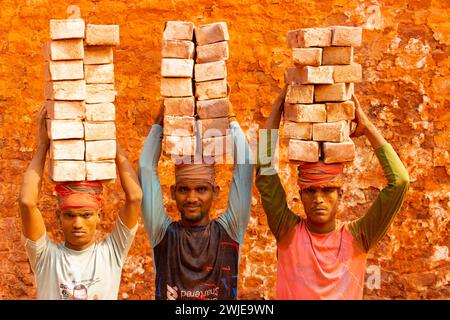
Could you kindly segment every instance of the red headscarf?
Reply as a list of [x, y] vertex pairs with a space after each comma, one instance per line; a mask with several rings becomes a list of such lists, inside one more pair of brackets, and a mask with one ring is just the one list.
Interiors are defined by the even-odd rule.
[[197, 164], [186, 164], [182, 163], [182, 164], [175, 165], [175, 176], [176, 184], [186, 181], [205, 181], [213, 185], [215, 181], [215, 168], [214, 164], [203, 164], [205, 163]]
[[77, 182], [68, 182], [60, 183], [56, 185], [55, 190], [57, 194], [58, 200], [58, 205], [60, 210], [63, 210], [75, 208], [88, 208], [92, 209], [97, 210], [101, 207], [101, 194], [103, 190], [102, 182], [97, 181], [79, 181]]
[[342, 173], [344, 167], [342, 163], [325, 164], [324, 162], [320, 161], [315, 163], [305, 163], [299, 166], [298, 186], [302, 189], [307, 188], [311, 186], [317, 186], [322, 185], [338, 187], [342, 186]]

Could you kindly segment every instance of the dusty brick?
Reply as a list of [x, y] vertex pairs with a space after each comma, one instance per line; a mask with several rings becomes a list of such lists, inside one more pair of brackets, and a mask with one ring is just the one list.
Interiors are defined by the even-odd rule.
[[116, 139], [116, 127], [114, 122], [84, 122], [85, 136], [85, 141], [94, 140], [112, 140]]
[[184, 97], [193, 96], [192, 82], [190, 78], [162, 78], [161, 81], [160, 92], [163, 97]]
[[353, 63], [353, 47], [325, 47], [323, 49], [322, 64], [325, 65], [344, 65]]
[[47, 117], [50, 119], [63, 120], [70, 120], [83, 119], [85, 115], [85, 105], [84, 101], [62, 101], [46, 100], [45, 105], [47, 113]]
[[352, 82], [354, 83], [358, 83], [362, 82], [362, 69], [360, 64], [352, 63], [354, 64], [346, 65], [341, 65], [333, 66], [334, 71], [333, 72], [333, 78], [335, 83], [339, 83], [343, 82], [348, 83]]
[[302, 74], [301, 69], [300, 69], [296, 67], [287, 67], [285, 70], [284, 74], [284, 78], [285, 84], [301, 84], [302, 82]]
[[74, 39], [72, 40], [63, 40], [51, 41], [49, 45], [49, 51], [51, 60], [57, 61], [58, 60], [79, 60], [85, 58], [85, 53], [83, 45], [83, 39]]
[[283, 127], [283, 135], [293, 139], [310, 140], [312, 139], [312, 124], [310, 123], [300, 123], [288, 121], [285, 121]]
[[207, 157], [212, 156], [221, 156], [226, 154], [230, 154], [233, 147], [231, 136], [227, 135], [228, 136], [223, 136], [207, 138], [202, 139], [202, 155]]
[[70, 139], [81, 139], [84, 137], [84, 133], [83, 124], [81, 120], [47, 120], [47, 130], [49, 139], [53, 140]]
[[315, 85], [314, 89], [315, 97], [314, 97], [316, 102], [339, 101], [343, 101], [350, 100], [354, 91], [354, 87], [353, 83], [338, 83], [336, 84], [331, 84]]
[[301, 29], [296, 29], [298, 30], [292, 30], [288, 31], [286, 37], [287, 43], [290, 48], [296, 48], [300, 47], [299, 43], [298, 42], [298, 34], [300, 30]]
[[86, 31], [86, 44], [89, 45], [112, 46], [120, 44], [119, 25], [100, 25], [88, 24]]
[[287, 89], [286, 97], [285, 101], [288, 103], [294, 104], [299, 103], [313, 103], [314, 99], [314, 85], [289, 85]]
[[84, 140], [59, 140], [53, 141], [53, 139], [50, 143], [50, 158], [56, 160], [84, 160], [85, 150], [85, 145]]
[[193, 136], [195, 132], [195, 121], [194, 117], [184, 116], [164, 116], [164, 135], [171, 136]]
[[226, 136], [229, 129], [230, 129], [229, 124], [228, 118], [215, 118], [211, 119], [204, 119], [198, 120], [200, 133], [202, 138], [206, 138], [222, 136]]
[[189, 59], [194, 59], [195, 47], [194, 42], [185, 40], [164, 40], [162, 44], [162, 54], [161, 54], [163, 58], [168, 58]]
[[86, 103], [106, 103], [110, 102], [110, 103], [114, 102], [117, 93], [115, 89], [113, 84], [87, 84], [86, 87], [87, 94], [86, 97]]
[[46, 72], [45, 76], [46, 80], [80, 80], [84, 78], [83, 67], [83, 60], [70, 60], [68, 61], [48, 61], [46, 65]]
[[187, 136], [183, 137], [177, 136], [164, 136], [164, 144], [163, 149], [165, 154], [169, 155], [186, 156], [191, 156], [195, 155], [196, 147], [196, 140], [194, 136]]
[[229, 40], [229, 36], [227, 26], [225, 22], [218, 22], [215, 23], [199, 26], [195, 28], [195, 32], [196, 40], [198, 45], [204, 45], [218, 42], [227, 41]]
[[286, 103], [284, 111], [285, 119], [289, 121], [298, 122], [326, 122], [326, 108], [325, 104], [290, 104]]
[[198, 100], [206, 100], [218, 98], [222, 98], [227, 96], [227, 83], [225, 78], [220, 80], [208, 81], [196, 83], [196, 96]]
[[195, 81], [200, 82], [214, 80], [223, 79], [227, 77], [227, 72], [226, 63], [223, 61], [218, 61], [214, 62], [199, 64], [195, 64]]
[[296, 65], [303, 66], [320, 66], [322, 63], [322, 48], [294, 48], [293, 51], [293, 60]]
[[164, 114], [170, 116], [188, 116], [193, 117], [195, 113], [195, 97], [184, 97], [180, 98], [164, 98]]
[[85, 25], [83, 20], [81, 19], [53, 20], [50, 20], [50, 36], [52, 40], [65, 39], [80, 38], [84, 38]]
[[84, 80], [74, 80], [72, 81], [68, 80], [63, 81], [50, 81], [46, 83], [45, 91], [45, 95], [47, 100], [73, 100], [77, 101], [86, 99], [86, 84]]
[[229, 112], [229, 100], [227, 96], [226, 98], [214, 99], [209, 100], [197, 101], [197, 113], [200, 119], [216, 118], [227, 117]]
[[197, 56], [196, 57], [196, 63], [204, 63], [224, 60], [228, 60], [229, 56], [229, 50], [227, 42], [217, 42], [219, 43], [209, 44], [210, 45], [197, 46], [196, 49]]
[[105, 160], [103, 161], [86, 161], [86, 180], [91, 181], [116, 179], [116, 166], [114, 160]]
[[192, 22], [176, 21], [167, 21], [164, 28], [163, 35], [163, 40], [193, 40], [194, 25]]
[[110, 103], [99, 103], [95, 104], [86, 104], [85, 107], [86, 108], [85, 117], [86, 121], [90, 121], [94, 122], [99, 121], [99, 122], [104, 121], [114, 121], [115, 119], [115, 108], [114, 104]]
[[291, 139], [290, 138], [288, 148], [288, 160], [307, 162], [318, 162], [320, 153], [320, 146], [318, 142], [314, 141], [305, 141], [301, 140]]
[[192, 78], [193, 76], [194, 60], [190, 59], [181, 59], [163, 58], [161, 65], [161, 73], [162, 77], [167, 77]]
[[343, 142], [339, 143], [329, 142], [324, 142], [322, 148], [323, 154], [323, 158], [325, 163], [338, 163], [342, 162], [353, 161], [355, 157], [355, 146], [352, 140], [350, 140]]
[[114, 64], [100, 64], [98, 65], [85, 65], [84, 68], [85, 76], [85, 80], [87, 84], [100, 84], [104, 83], [106, 84], [110, 83], [114, 83]]
[[349, 127], [347, 121], [338, 121], [340, 122], [318, 123], [313, 123], [313, 140], [316, 141], [341, 142], [347, 140], [349, 137]]
[[362, 40], [362, 29], [363, 28], [359, 27], [334, 26], [336, 27], [331, 27], [332, 31], [332, 46], [346, 46], [357, 47], [361, 46]]
[[353, 120], [355, 117], [355, 109], [354, 102], [352, 101], [344, 101], [346, 102], [338, 103], [326, 103], [327, 117], [327, 122], [336, 122], [342, 120]]
[[87, 46], [85, 49], [84, 55], [85, 55], [84, 59], [84, 63], [85, 65], [108, 64], [112, 64], [113, 62], [113, 51], [112, 47], [108, 46]]
[[101, 140], [99, 141], [86, 141], [86, 161], [95, 161], [115, 159], [116, 155], [116, 140]]
[[52, 180], [56, 182], [73, 181], [81, 181], [85, 180], [86, 176], [86, 165], [84, 161], [75, 161], [53, 160], [49, 160], [49, 175]]
[[321, 66], [317, 67], [305, 66], [300, 69], [301, 79], [301, 83], [306, 84], [333, 84], [333, 66]]
[[328, 28], [305, 28], [299, 30], [298, 35], [298, 45], [303, 48], [308, 47], [326, 47], [331, 45], [332, 31]]

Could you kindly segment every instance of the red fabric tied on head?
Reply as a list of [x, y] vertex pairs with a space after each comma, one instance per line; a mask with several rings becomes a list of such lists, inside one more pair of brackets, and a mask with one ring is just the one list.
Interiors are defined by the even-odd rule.
[[59, 183], [55, 186], [55, 190], [57, 194], [58, 200], [58, 205], [60, 210], [64, 210], [76, 208], [89, 208], [95, 210], [101, 209], [101, 194], [103, 190], [102, 183], [97, 181], [80, 181], [78, 182], [69, 182]]
[[215, 180], [215, 168], [214, 164], [179, 164], [175, 166], [175, 178], [176, 184], [187, 181], [205, 181], [214, 186]]
[[341, 163], [326, 164], [321, 161], [314, 163], [306, 163], [299, 166], [298, 184], [301, 190], [312, 186], [327, 186], [338, 187], [342, 186], [342, 176], [344, 165]]

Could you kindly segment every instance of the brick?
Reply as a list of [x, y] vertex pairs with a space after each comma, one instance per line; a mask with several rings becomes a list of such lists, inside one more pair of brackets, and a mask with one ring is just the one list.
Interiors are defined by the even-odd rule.
[[84, 137], [84, 133], [83, 124], [81, 120], [47, 120], [47, 130], [49, 139], [53, 140], [70, 139], [81, 139]]
[[101, 64], [99, 65], [84, 65], [85, 79], [86, 83], [89, 84], [114, 83], [114, 64]]
[[320, 66], [322, 63], [322, 48], [294, 48], [293, 51], [293, 58], [294, 64], [301, 66]]
[[94, 45], [109, 46], [120, 45], [119, 25], [100, 25], [88, 24], [86, 31], [86, 45]]
[[325, 47], [323, 49], [322, 64], [325, 65], [344, 65], [353, 63], [353, 47]]
[[327, 122], [335, 122], [343, 120], [353, 120], [355, 117], [355, 109], [354, 102], [352, 101], [344, 101], [346, 102], [338, 103], [326, 103], [327, 115]]
[[193, 40], [194, 25], [192, 22], [176, 21], [167, 21], [164, 28], [163, 35], [163, 40]]
[[67, 61], [51, 61], [47, 62], [46, 67], [46, 73], [45, 78], [48, 80], [54, 80], [52, 81], [61, 80], [80, 80], [84, 78], [83, 65], [83, 60], [69, 60]]
[[84, 80], [76, 80], [72, 81], [66, 80], [64, 81], [51, 81], [46, 83], [45, 92], [45, 96], [47, 100], [73, 100], [77, 101], [86, 99], [86, 84]]
[[223, 79], [227, 77], [227, 72], [226, 63], [223, 61], [218, 61], [214, 62], [199, 64], [195, 64], [195, 81], [200, 82], [214, 80]]
[[305, 140], [311, 140], [312, 138], [312, 124], [310, 123], [300, 123], [288, 121], [285, 121], [283, 127], [283, 135], [288, 137], [291, 138]]
[[230, 128], [228, 118], [215, 118], [211, 119], [204, 119], [198, 120], [200, 133], [202, 138], [208, 138], [212, 137], [225, 136]]
[[300, 30], [301, 29], [296, 29], [298, 30], [292, 30], [288, 31], [286, 37], [288, 46], [291, 48], [296, 48], [300, 47], [298, 41], [298, 34]]
[[53, 20], [53, 18], [50, 22], [50, 36], [52, 40], [65, 39], [80, 38], [84, 38], [85, 26], [84, 21], [81, 19], [54, 20]]
[[332, 35], [331, 29], [327, 28], [305, 28], [299, 30], [298, 35], [298, 45], [303, 48], [310, 47], [326, 47], [331, 45], [331, 41]]
[[75, 181], [81, 181], [85, 180], [86, 176], [86, 165], [84, 161], [74, 161], [54, 160], [50, 160], [49, 165], [49, 173], [50, 177], [54, 182]]
[[325, 104], [287, 104], [286, 102], [284, 111], [285, 119], [289, 121], [298, 122], [326, 122], [326, 108]]
[[200, 119], [227, 117], [229, 113], [229, 100], [226, 96], [226, 98], [214, 99], [209, 100], [197, 101], [197, 113]]
[[314, 99], [314, 86], [312, 85], [289, 85], [287, 89], [286, 97], [285, 101], [288, 103], [296, 104], [297, 103], [313, 103]]
[[306, 66], [301, 68], [300, 72], [301, 76], [301, 83], [306, 84], [333, 84], [333, 66], [322, 66], [316, 67]]
[[84, 160], [85, 150], [85, 145], [84, 140], [59, 140], [53, 141], [53, 139], [50, 143], [50, 159], [59, 160]]
[[290, 138], [288, 148], [288, 160], [307, 162], [318, 162], [320, 153], [320, 146], [318, 142], [314, 141], [307, 141], [292, 139]]
[[163, 58], [161, 65], [161, 73], [162, 77], [169, 77], [192, 78], [193, 76], [194, 60], [188, 59], [179, 59]]
[[335, 84], [331, 84], [315, 85], [315, 102], [339, 101], [343, 101], [350, 100], [353, 93], [354, 89], [353, 83], [339, 83]]
[[229, 36], [227, 26], [225, 22], [216, 22], [218, 23], [213, 23], [196, 27], [195, 30], [196, 41], [198, 45], [204, 45], [218, 42], [227, 41], [230, 39]]
[[202, 156], [219, 156], [227, 154], [230, 154], [233, 147], [231, 136], [227, 135], [227, 136], [214, 137], [202, 139]]
[[198, 100], [206, 100], [218, 98], [222, 98], [227, 96], [227, 83], [225, 78], [220, 80], [208, 81], [196, 83], [196, 92], [195, 94]]
[[197, 46], [196, 49], [197, 56], [196, 57], [196, 63], [204, 63], [224, 60], [228, 60], [229, 56], [229, 50], [227, 42], [217, 42], [219, 43], [209, 44], [210, 45]]
[[92, 161], [86, 162], [86, 180], [90, 181], [103, 180], [110, 180], [116, 178], [116, 166], [114, 160], [106, 160], [102, 161]]
[[85, 54], [84, 60], [84, 64], [87, 65], [105, 64], [109, 64], [113, 63], [113, 51], [112, 47], [106, 46], [87, 46], [85, 49], [84, 56]]
[[336, 26], [331, 28], [332, 30], [332, 46], [346, 46], [357, 47], [361, 46], [362, 40], [362, 29], [363, 28], [359, 27]]
[[164, 139], [164, 153], [169, 155], [186, 156], [191, 156], [195, 155], [196, 145], [196, 140], [194, 136], [171, 136], [167, 135]]
[[163, 58], [170, 58], [189, 59], [194, 59], [195, 47], [194, 42], [185, 40], [163, 40], [162, 47], [162, 54], [161, 54]]
[[300, 68], [294, 67], [287, 67], [285, 70], [284, 74], [284, 78], [285, 84], [301, 84], [302, 82], [302, 73]]
[[318, 123], [313, 123], [313, 140], [316, 141], [341, 142], [349, 138], [349, 127], [347, 121], [338, 121], [340, 122]]
[[83, 122], [84, 126], [85, 136], [85, 141], [98, 140], [112, 140], [116, 139], [116, 127], [114, 122]]
[[195, 132], [195, 121], [194, 117], [184, 116], [164, 116], [164, 135], [171, 136], [193, 136]]
[[85, 55], [83, 44], [83, 39], [74, 39], [72, 40], [63, 40], [51, 41], [49, 45], [50, 56], [51, 60], [57, 61], [58, 60], [77, 60], [84, 59]]
[[115, 159], [116, 155], [116, 140], [101, 140], [99, 141], [86, 141], [86, 161], [95, 161]]
[[85, 113], [85, 117], [86, 121], [98, 122], [105, 121], [115, 121], [115, 108], [114, 104], [110, 103], [98, 103], [96, 104], [86, 104], [85, 107], [86, 112]]
[[160, 92], [163, 97], [182, 97], [193, 96], [192, 82], [190, 78], [162, 78], [161, 81]]
[[325, 163], [338, 163], [342, 162], [353, 161], [355, 157], [355, 146], [352, 140], [350, 140], [343, 142], [339, 143], [329, 142], [323, 142], [323, 158]]
[[195, 113], [195, 97], [184, 97], [180, 98], [164, 98], [164, 114], [170, 116], [188, 116], [193, 117]]
[[343, 82], [348, 83], [352, 82], [354, 83], [358, 83], [362, 82], [362, 69], [360, 64], [357, 64], [353, 63], [355, 64], [345, 65], [338, 65], [333, 67], [334, 71], [333, 74], [333, 78], [335, 83], [339, 83]]
[[87, 94], [86, 95], [86, 103], [106, 103], [110, 102], [110, 103], [114, 102], [117, 93], [115, 89], [113, 84], [88, 84], [86, 87]]
[[63, 120], [72, 120], [83, 119], [85, 115], [85, 105], [84, 101], [60, 101], [46, 100], [45, 105], [47, 113], [47, 117], [50, 119]]

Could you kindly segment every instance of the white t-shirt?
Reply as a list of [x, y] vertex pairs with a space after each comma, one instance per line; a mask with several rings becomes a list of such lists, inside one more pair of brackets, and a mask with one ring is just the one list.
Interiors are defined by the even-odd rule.
[[113, 300], [117, 299], [123, 265], [137, 230], [137, 225], [131, 229], [127, 228], [118, 217], [112, 232], [106, 238], [84, 250], [80, 251], [71, 250], [62, 243], [56, 244], [49, 239], [46, 234], [36, 241], [32, 241], [23, 237], [24, 243], [36, 281], [38, 299], [45, 300], [71, 300], [76, 299], [87, 300]]

